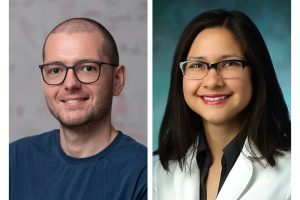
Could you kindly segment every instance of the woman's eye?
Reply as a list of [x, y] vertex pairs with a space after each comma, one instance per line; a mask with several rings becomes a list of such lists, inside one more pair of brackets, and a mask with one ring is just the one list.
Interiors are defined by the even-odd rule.
[[191, 63], [189, 67], [190, 68], [206, 68], [206, 65], [203, 63]]
[[227, 61], [225, 61], [223, 66], [226, 67], [232, 67], [241, 66], [241, 63], [239, 61], [229, 60]]

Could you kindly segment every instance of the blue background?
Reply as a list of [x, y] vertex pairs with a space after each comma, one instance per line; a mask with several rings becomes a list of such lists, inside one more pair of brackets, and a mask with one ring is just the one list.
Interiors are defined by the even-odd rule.
[[220, 8], [228, 10], [238, 10], [243, 12], [251, 18], [260, 30], [264, 38], [270, 53], [276, 72], [279, 81], [287, 104], [290, 111], [291, 99], [291, 2], [278, 0], [255, 1], [225, 0], [227, 1], [206, 0], [198, 1], [154, 0], [153, 3], [153, 150], [157, 150], [158, 134], [166, 103], [169, 89], [170, 77], [172, 60], [176, 45], [181, 33], [186, 25], [197, 15], [208, 10]]

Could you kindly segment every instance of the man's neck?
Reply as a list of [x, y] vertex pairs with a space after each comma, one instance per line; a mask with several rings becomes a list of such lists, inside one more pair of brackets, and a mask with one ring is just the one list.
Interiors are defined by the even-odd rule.
[[68, 155], [72, 157], [81, 158], [89, 157], [95, 155], [100, 152], [104, 149], [114, 140], [117, 135], [117, 131], [112, 127], [110, 120], [107, 122], [100, 122], [96, 124], [88, 124], [84, 126], [76, 127], [72, 127], [72, 128], [61, 125], [60, 132], [60, 140], [61, 146], [64, 152]]

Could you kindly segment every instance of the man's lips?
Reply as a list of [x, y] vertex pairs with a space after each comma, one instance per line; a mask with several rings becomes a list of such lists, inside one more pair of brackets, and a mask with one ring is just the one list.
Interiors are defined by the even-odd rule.
[[61, 102], [72, 105], [73, 104], [77, 104], [85, 101], [89, 99], [89, 97], [66, 97], [68, 98], [64, 98], [60, 99]]

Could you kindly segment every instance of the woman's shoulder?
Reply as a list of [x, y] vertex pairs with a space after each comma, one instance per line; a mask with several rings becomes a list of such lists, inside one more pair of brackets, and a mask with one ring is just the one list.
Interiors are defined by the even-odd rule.
[[279, 156], [275, 159], [278, 160], [280, 162], [285, 162], [289, 161], [290, 163], [291, 159], [291, 151], [282, 152], [284, 151], [280, 152], [283, 154]]
[[290, 176], [291, 166], [291, 152], [289, 151], [287, 152], [282, 152], [282, 155], [277, 156], [275, 157], [276, 165], [274, 168], [275, 168], [279, 171], [286, 171]]
[[174, 181], [174, 177], [177, 165], [175, 161], [169, 161], [169, 170], [164, 169], [159, 159], [159, 156], [154, 156], [153, 159], [153, 198], [154, 200], [175, 198], [175, 193]]
[[169, 161], [168, 165], [169, 169], [168, 170], [164, 169], [160, 161], [158, 156], [153, 157], [153, 196], [155, 200], [158, 199], [162, 200], [163, 199], [199, 199], [198, 190], [199, 192], [199, 176], [200, 176], [198, 167], [194, 157], [192, 155], [188, 155], [186, 159], [190, 160], [193, 159], [193, 162], [188, 162], [181, 168], [177, 160], [173, 160]]
[[164, 175], [169, 176], [174, 173], [176, 168], [178, 164], [177, 163], [179, 162], [173, 161], [169, 161], [169, 166], [168, 164], [169, 170], [164, 169], [164, 167], [162, 165], [158, 155], [154, 155], [156, 156], [153, 156], [153, 176], [159, 176]]

